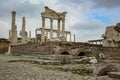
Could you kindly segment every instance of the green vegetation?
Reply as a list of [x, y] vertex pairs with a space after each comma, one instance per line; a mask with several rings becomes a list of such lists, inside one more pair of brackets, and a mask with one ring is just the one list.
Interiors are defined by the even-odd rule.
[[83, 76], [90, 75], [88, 73], [77, 69], [73, 71], [72, 72], [72, 73], [77, 74], [81, 76]]
[[26, 62], [34, 64], [39, 64], [39, 62], [38, 61], [26, 60], [10, 60], [7, 62]]

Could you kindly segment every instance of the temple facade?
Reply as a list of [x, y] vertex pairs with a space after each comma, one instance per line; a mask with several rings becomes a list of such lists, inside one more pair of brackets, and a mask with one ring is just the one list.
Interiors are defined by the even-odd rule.
[[[71, 33], [67, 31], [65, 31], [65, 17], [67, 13], [66, 11], [65, 11], [61, 13], [59, 12], [55, 12], [55, 11], [51, 9], [46, 6], [45, 9], [45, 11], [41, 13], [42, 21], [42, 28], [38, 29], [35, 30], [41, 30], [41, 42], [43, 42], [47, 39], [45, 39], [46, 35], [45, 37], [45, 32], [49, 31], [50, 33], [50, 39], [49, 40], [53, 39], [53, 32], [56, 32], [57, 33], [57, 37], [58, 37], [62, 36], [64, 39], [65, 42], [67, 40], [66, 37], [67, 39], [66, 34], [70, 33], [69, 34], [71, 35]], [[45, 26], [45, 20], [46, 18], [50, 19], [50, 29], [46, 29]], [[57, 30], [54, 30], [53, 28], [53, 24], [54, 20], [57, 20], [58, 25], [57, 28], [58, 26]], [[70, 40], [71, 42], [71, 39]]]

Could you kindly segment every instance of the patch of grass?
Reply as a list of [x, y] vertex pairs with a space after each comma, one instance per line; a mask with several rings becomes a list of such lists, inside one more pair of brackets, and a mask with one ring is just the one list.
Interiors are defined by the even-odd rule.
[[11, 60], [7, 62], [26, 62], [34, 64], [39, 64], [39, 62], [38, 61], [26, 60]]
[[83, 76], [90, 75], [90, 74], [86, 72], [79, 69], [71, 70], [65, 69], [60, 67], [58, 68], [54, 68], [57, 70], [66, 72], [69, 71], [73, 73], [73, 74], [77, 74], [81, 76]]
[[39, 57], [38, 55], [38, 59], [49, 60], [51, 60], [49, 58], [45, 57]]
[[83, 76], [90, 75], [88, 73], [80, 70], [75, 69], [77, 70], [72, 71], [72, 73], [77, 74], [81, 76]]

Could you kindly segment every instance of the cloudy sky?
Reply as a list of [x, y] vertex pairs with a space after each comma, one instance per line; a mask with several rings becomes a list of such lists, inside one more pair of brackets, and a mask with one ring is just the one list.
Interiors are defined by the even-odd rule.
[[[11, 27], [11, 13], [12, 11], [16, 11], [16, 20], [17, 30], [19, 31], [21, 30], [22, 22], [22, 17], [25, 16], [26, 18], [26, 30], [29, 31], [31, 30], [32, 32], [32, 37], [36, 36], [35, 35], [35, 29], [41, 27], [41, 12], [44, 11], [44, 6], [47, 6], [52, 9], [58, 12], [60, 12], [67, 11], [66, 22], [66, 30], [71, 31], [73, 36], [74, 33], [76, 36], [76, 40], [79, 41], [85, 41], [89, 40], [100, 39], [102, 34], [106, 31], [105, 30], [106, 26], [115, 25], [116, 25], [116, 23], [120, 22], [120, 0], [0, 0], [0, 38], [8, 38], [8, 32]], [[49, 19], [47, 19], [46, 22], [46, 27], [50, 28], [49, 27]], [[56, 21], [54, 21], [54, 26], [56, 30]]]

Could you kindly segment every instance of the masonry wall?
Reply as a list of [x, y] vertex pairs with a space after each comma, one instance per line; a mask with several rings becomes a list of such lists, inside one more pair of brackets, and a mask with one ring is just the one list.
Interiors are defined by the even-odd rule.
[[49, 46], [45, 46], [41, 45], [38, 43], [33, 43], [29, 44], [23, 44], [11, 45], [11, 53], [16, 54], [52, 54], [53, 52], [53, 48]]
[[8, 51], [9, 43], [8, 41], [4, 40], [0, 40], [0, 54], [2, 54]]
[[[48, 42], [44, 43], [41, 43], [43, 44], [37, 43], [23, 44], [15, 45], [11, 45], [11, 53], [16, 54], [60, 54], [65, 51], [66, 52], [70, 53], [71, 55], [75, 54], [73, 55], [77, 55], [81, 52], [85, 52], [88, 56], [98, 56], [99, 53], [103, 53], [108, 57], [117, 57], [119, 56], [120, 58], [120, 48], [116, 48], [110, 47], [112, 48], [108, 47], [102, 47], [102, 45], [93, 45], [85, 43], [75, 43], [59, 42]], [[59, 46], [59, 50], [58, 48]]]

